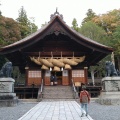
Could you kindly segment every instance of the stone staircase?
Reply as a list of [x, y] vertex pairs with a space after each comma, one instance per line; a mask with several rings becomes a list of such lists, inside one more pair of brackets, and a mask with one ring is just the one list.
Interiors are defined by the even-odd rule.
[[72, 88], [71, 86], [44, 86], [43, 95], [43, 100], [51, 99], [55, 100], [60, 99], [68, 100], [66, 99], [74, 99]]

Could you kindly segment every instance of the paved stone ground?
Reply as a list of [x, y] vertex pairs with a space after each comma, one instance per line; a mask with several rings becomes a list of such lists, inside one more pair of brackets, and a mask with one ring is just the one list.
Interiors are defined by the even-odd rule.
[[[101, 105], [97, 103], [94, 102], [94, 100], [93, 98], [88, 106], [88, 111], [90, 116], [95, 120], [120, 120], [120, 105]], [[17, 106], [11, 107], [0, 107], [0, 120], [18, 120], [20, 118], [32, 108], [38, 104], [38, 102], [34, 102], [37, 100], [30, 100], [30, 99], [28, 100], [24, 99], [26, 100], [21, 100], [21, 101]], [[79, 101], [78, 102], [79, 104]]]
[[37, 104], [37, 105], [30, 110], [19, 119], [20, 120], [93, 120], [89, 115], [87, 116], [81, 117], [81, 108], [79, 104], [75, 101], [46, 101], [46, 102], [44, 101]]

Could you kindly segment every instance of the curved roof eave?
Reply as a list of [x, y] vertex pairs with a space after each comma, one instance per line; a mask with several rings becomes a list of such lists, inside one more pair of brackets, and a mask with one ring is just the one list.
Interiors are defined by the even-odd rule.
[[34, 33], [33, 33], [30, 35], [12, 44], [2, 47], [0, 48], [3, 49], [4, 49], [12, 47], [20, 44], [25, 43], [25, 42], [30, 40], [41, 33], [42, 32], [47, 28], [48, 25], [49, 27], [49, 23], [47, 24], [40, 29], [38, 30]]
[[[44, 32], [57, 18], [60, 22], [61, 20], [62, 25], [73, 34], [79, 39], [79, 38], [83, 40], [83, 42], [87, 42], [89, 45], [89, 43], [94, 45], [100, 48], [103, 48], [110, 52], [114, 51], [113, 50], [113, 48], [106, 46], [95, 41], [90, 39], [91, 38], [88, 38], [77, 32], [73, 29], [71, 28], [66, 24], [65, 23], [57, 14], [52, 20], [49, 20], [51, 21], [47, 23], [49, 24], [47, 24], [40, 29], [34, 33], [30, 35], [23, 39], [21, 39], [21, 40], [9, 45], [5, 46], [1, 48], [0, 47], [0, 51], [4, 50], [5, 49], [9, 49], [13, 47], [18, 45], [23, 44], [29, 41], [38, 35], [42, 33], [44, 33]], [[24, 47], [23, 45], [22, 47]]]
[[[79, 33], [73, 29], [68, 26], [68, 25], [63, 23], [67, 28], [67, 30], [68, 28], [70, 32], [71, 31], [74, 35], [82, 40], [85, 40], [83, 42], [91, 43], [92, 44], [97, 46], [98, 47], [103, 48], [112, 52], [113, 50], [113, 48], [102, 44], [95, 41], [87, 37], [86, 37], [83, 35]], [[61, 22], [63, 22], [62, 20]]]

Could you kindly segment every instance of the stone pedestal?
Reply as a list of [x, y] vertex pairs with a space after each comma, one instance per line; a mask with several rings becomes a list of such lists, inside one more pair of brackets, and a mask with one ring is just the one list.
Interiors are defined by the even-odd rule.
[[96, 100], [96, 102], [101, 103], [99, 104], [112, 105], [120, 105], [120, 77], [116, 76], [118, 77], [106, 77], [102, 79], [103, 88], [100, 94], [99, 99]]
[[12, 106], [17, 105], [18, 101], [18, 98], [16, 97], [16, 93], [14, 93], [14, 84], [15, 80], [11, 78], [0, 78], [0, 106]]

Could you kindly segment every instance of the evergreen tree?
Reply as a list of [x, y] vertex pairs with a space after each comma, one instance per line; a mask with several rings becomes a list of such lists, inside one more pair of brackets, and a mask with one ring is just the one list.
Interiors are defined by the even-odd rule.
[[33, 23], [31, 23], [27, 16], [26, 12], [23, 6], [22, 6], [19, 11], [19, 17], [16, 19], [19, 24], [20, 30], [21, 30], [21, 34], [22, 38], [24, 38], [30, 34], [36, 31], [37, 31], [37, 26]]
[[[105, 30], [98, 26], [94, 23], [90, 21], [89, 21], [85, 23], [84, 23], [80, 29], [79, 32], [85, 36], [89, 38], [102, 44], [104, 44], [108, 45], [108, 43], [106, 39], [107, 39], [107, 37], [105, 33], [106, 33]], [[93, 86], [94, 84], [94, 76], [95, 74], [100, 77], [103, 77], [101, 76], [105, 75], [105, 68], [104, 70], [105, 66], [104, 64], [106, 59], [104, 59], [98, 63], [97, 66], [90, 66], [89, 70], [91, 74], [92, 82], [93, 80]]]
[[[2, 16], [2, 13], [0, 9], [0, 16]], [[0, 5], [1, 7], [1, 2]]]
[[77, 31], [79, 30], [77, 22], [78, 21], [74, 18], [72, 22], [72, 28]]
[[82, 22], [82, 26], [85, 22], [86, 23], [92, 20], [92, 18], [93, 18], [97, 15], [91, 10], [93, 9], [88, 9], [88, 12], [86, 13], [87, 17], [84, 18]]
[[116, 65], [119, 70], [120, 70], [120, 26], [118, 26], [115, 30], [115, 32], [113, 34], [113, 40], [111, 41], [111, 45], [114, 49], [114, 52], [117, 65]]
[[87, 22], [81, 26], [81, 28], [79, 30], [80, 33], [89, 38], [100, 43], [108, 45], [108, 41], [106, 39], [107, 37], [105, 33], [106, 33], [105, 30], [98, 26], [94, 23], [90, 21], [88, 22]]

